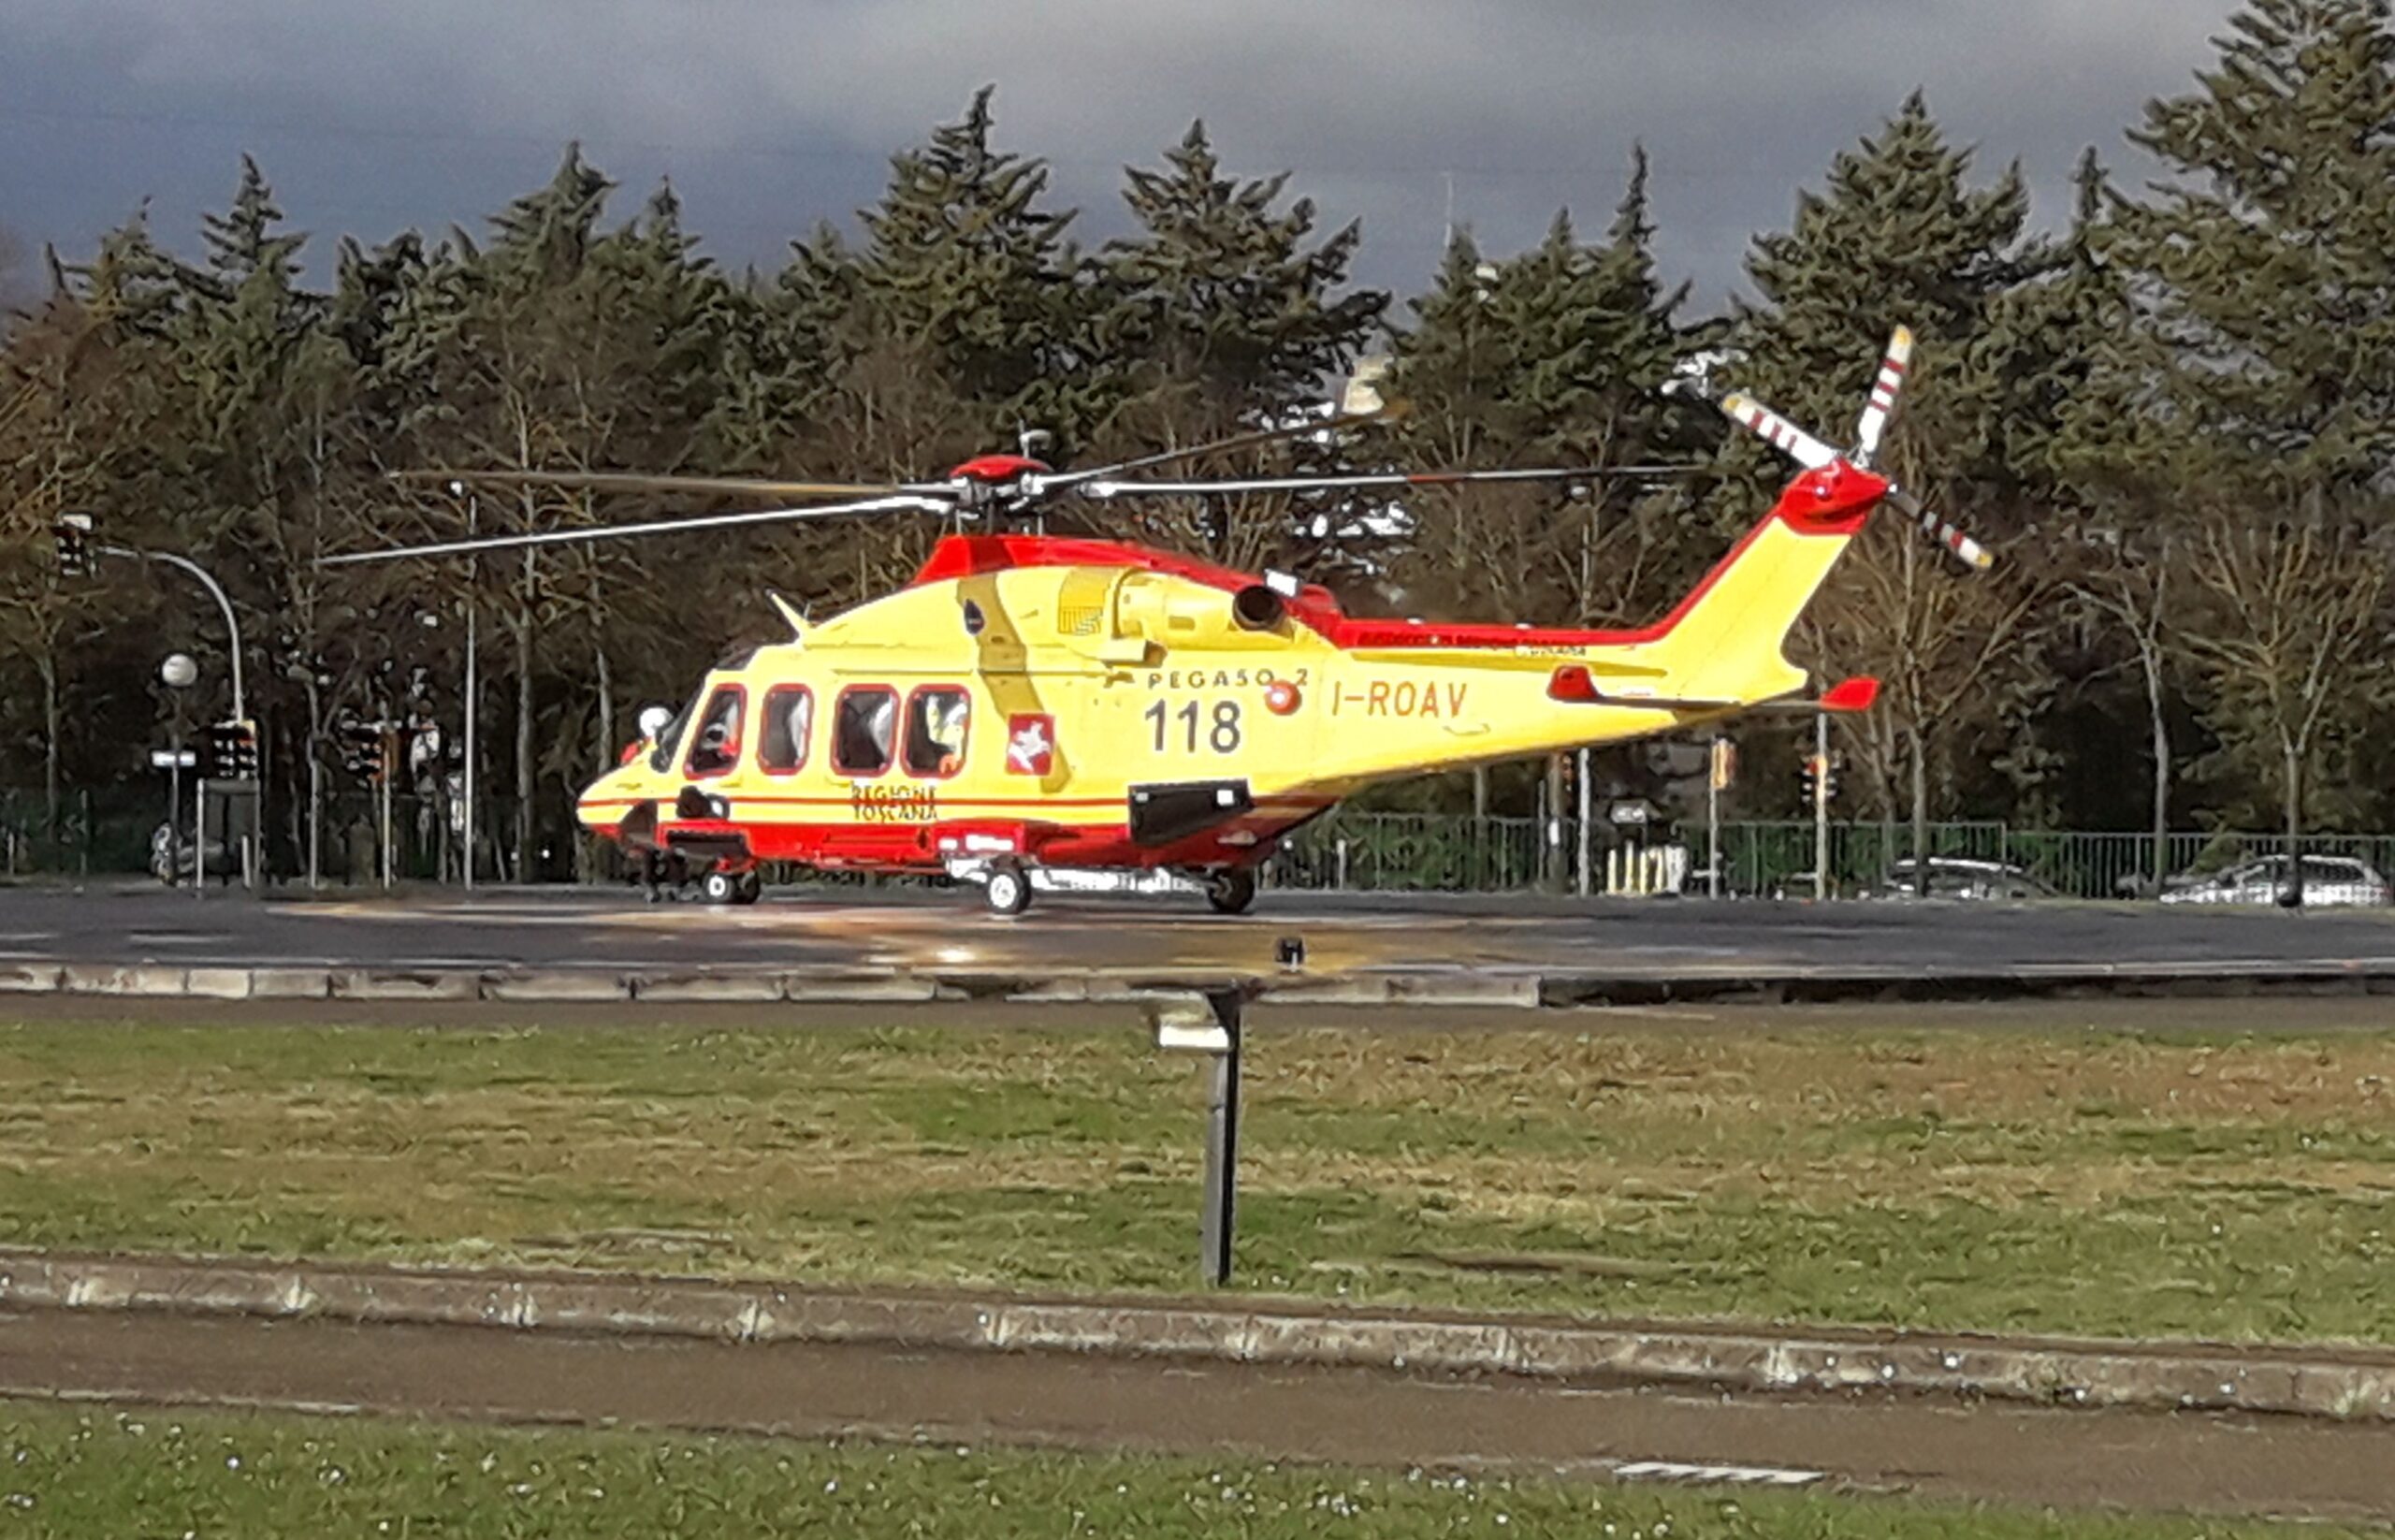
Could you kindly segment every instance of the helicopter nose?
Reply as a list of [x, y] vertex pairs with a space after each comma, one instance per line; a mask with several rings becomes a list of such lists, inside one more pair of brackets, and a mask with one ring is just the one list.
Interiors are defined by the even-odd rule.
[[612, 835], [636, 803], [631, 767], [628, 765], [603, 774], [583, 790], [577, 798], [574, 816], [582, 827], [594, 834]]

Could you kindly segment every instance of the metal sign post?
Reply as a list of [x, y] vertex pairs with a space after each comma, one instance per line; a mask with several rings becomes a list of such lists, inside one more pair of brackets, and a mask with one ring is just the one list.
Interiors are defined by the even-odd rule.
[[1818, 713], [1816, 719], [1813, 806], [1815, 865], [1813, 877], [1814, 895], [1817, 900], [1825, 899], [1828, 887], [1827, 815], [1829, 782], [1829, 719], [1826, 713]]
[[1155, 1015], [1156, 1040], [1160, 1050], [1200, 1053], [1207, 1056], [1209, 1091], [1199, 1244], [1200, 1276], [1212, 1286], [1225, 1286], [1231, 1276], [1235, 1245], [1236, 1172], [1241, 1092], [1243, 993], [1228, 989], [1176, 1000], [1159, 1007]]

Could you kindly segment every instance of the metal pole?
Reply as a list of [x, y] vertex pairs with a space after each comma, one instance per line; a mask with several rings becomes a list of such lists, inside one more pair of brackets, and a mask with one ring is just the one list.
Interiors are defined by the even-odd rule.
[[205, 896], [205, 806], [207, 791], [207, 777], [196, 777], [195, 852], [194, 889], [196, 896]]
[[1709, 898], [1717, 899], [1720, 896], [1721, 863], [1720, 801], [1721, 773], [1720, 766], [1723, 739], [1718, 736], [1713, 739], [1708, 750], [1707, 768], [1707, 817], [1708, 849], [1707, 893]]
[[1575, 769], [1577, 777], [1577, 893], [1586, 898], [1591, 894], [1593, 882], [1592, 861], [1592, 798], [1589, 777], [1590, 750], [1585, 748], [1577, 751]]
[[181, 739], [179, 719], [170, 732], [169, 769], [170, 784], [167, 884], [171, 888], [175, 884], [179, 851]]
[[1813, 798], [1815, 847], [1814, 896], [1819, 900], [1826, 897], [1828, 859], [1827, 841], [1828, 763], [1829, 720], [1825, 712], [1816, 715], [1815, 752], [1816, 756]]
[[1201, 1273], [1210, 1286], [1227, 1285], [1232, 1273], [1235, 1238], [1236, 1172], [1242, 1043], [1242, 1009], [1236, 995], [1210, 996], [1216, 1018], [1227, 1035], [1227, 1048], [1209, 1056], [1209, 1113], [1206, 1136], [1200, 1245]]
[[[477, 826], [476, 805], [477, 778], [477, 720], [479, 712], [477, 636], [478, 616], [475, 584], [478, 574], [478, 558], [470, 558], [466, 619], [463, 746], [463, 839], [464, 845], [463, 887], [470, 891], [474, 887]], [[470, 492], [467, 501], [467, 529], [469, 540], [477, 534], [478, 499]]]
[[387, 717], [379, 724], [382, 734], [382, 775], [380, 778], [380, 847], [382, 888], [387, 892], [393, 883], [392, 830], [392, 794], [391, 790], [394, 734]]

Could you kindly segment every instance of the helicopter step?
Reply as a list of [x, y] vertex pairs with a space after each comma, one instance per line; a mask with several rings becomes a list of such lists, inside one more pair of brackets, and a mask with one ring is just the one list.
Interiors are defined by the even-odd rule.
[[1256, 888], [1256, 873], [1247, 867], [1201, 872], [1162, 868], [1061, 868], [1023, 863], [1001, 856], [951, 856], [944, 865], [951, 879], [982, 885], [988, 908], [998, 914], [1012, 915], [1024, 911], [1034, 893], [1152, 895], [1181, 894], [1204, 895], [1219, 913], [1241, 913], [1252, 903]]

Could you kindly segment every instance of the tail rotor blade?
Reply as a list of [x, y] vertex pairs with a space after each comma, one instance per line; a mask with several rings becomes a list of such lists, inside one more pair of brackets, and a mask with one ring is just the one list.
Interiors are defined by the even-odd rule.
[[1894, 332], [1860, 421], [1853, 464], [1866, 470], [1873, 468], [1886, 429], [1893, 419], [1908, 372], [1914, 343], [1913, 334], [1901, 325]]
[[1839, 458], [1835, 449], [1764, 405], [1742, 394], [1735, 392], [1717, 402], [1720, 410], [1734, 421], [1745, 427], [1808, 470], [1821, 470]]
[[1902, 487], [1891, 486], [1887, 499], [1913, 520], [1922, 533], [1934, 544], [1940, 545], [1976, 571], [1986, 571], [1994, 565], [1994, 555], [1956, 526], [1941, 518], [1916, 497]]

